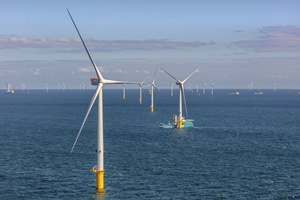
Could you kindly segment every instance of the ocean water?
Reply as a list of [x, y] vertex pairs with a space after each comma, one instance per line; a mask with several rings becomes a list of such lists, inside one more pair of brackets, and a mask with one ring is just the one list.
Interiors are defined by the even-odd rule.
[[215, 90], [215, 96], [210, 96], [208, 89], [206, 95], [186, 91], [189, 118], [194, 119], [195, 129], [158, 129], [160, 122], [167, 123], [178, 110], [178, 90], [174, 90], [174, 97], [170, 96], [170, 90], [162, 90], [154, 96], [154, 113], [150, 113], [150, 96], [145, 89], [143, 95], [143, 104], [139, 105], [139, 90], [126, 90], [126, 100], [122, 100], [122, 90], [114, 90], [104, 89], [104, 105], [105, 193], [97, 193], [95, 189], [95, 174], [89, 171], [96, 165], [97, 114], [96, 103], [87, 121], [73, 153], [69, 153], [73, 144], [93, 94], [93, 90], [69, 90], [63, 91], [51, 90], [47, 93], [43, 90], [18, 91], [13, 95], [6, 95], [4, 90], [0, 94], [0, 153], [0, 199], [168, 199], [300, 199], [300, 96], [297, 90], [279, 90], [275, 93], [271, 90], [265, 90], [263, 95], [254, 95], [253, 91], [241, 90], [239, 96], [227, 94], [230, 90]]

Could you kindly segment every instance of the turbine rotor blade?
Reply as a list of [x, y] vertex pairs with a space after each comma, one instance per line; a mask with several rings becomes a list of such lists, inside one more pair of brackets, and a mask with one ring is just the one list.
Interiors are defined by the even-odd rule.
[[194, 73], [198, 72], [200, 67], [198, 68], [184, 80], [181, 82], [183, 83], [191, 77]]
[[141, 84], [138, 82], [133, 82], [121, 81], [109, 80], [105, 79], [103, 82], [103, 84]]
[[85, 44], [83, 39], [73, 19], [68, 9], [67, 10], [69, 15], [72, 21], [79, 36], [86, 51], [90, 59], [90, 60], [92, 63], [98, 77], [100, 81], [104, 80], [104, 79], [101, 74], [96, 65], [87, 48], [86, 44]]
[[72, 153], [74, 149], [78, 139], [80, 135], [86, 121], [93, 105], [99, 93], [102, 88], [103, 84], [101, 83], [100, 83], [97, 88], [95, 93], [94, 94], [92, 98], [87, 112], [82, 124], [80, 129], [78, 133], [75, 141], [72, 147], [71, 152]]
[[152, 83], [154, 84], [157, 70], [158, 67], [157, 66], [154, 74]]
[[157, 88], [155, 84], [153, 84], [153, 87], [160, 93], [159, 89]]
[[181, 83], [181, 81], [176, 78], [172, 75], [163, 69], [161, 67], [161, 71], [162, 70], [167, 74], [177, 81], [177, 82]]

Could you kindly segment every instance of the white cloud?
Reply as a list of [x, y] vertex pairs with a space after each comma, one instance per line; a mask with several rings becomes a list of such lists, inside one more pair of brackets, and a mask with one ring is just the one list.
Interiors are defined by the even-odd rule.
[[116, 73], [129, 73], [125, 70], [119, 69], [117, 69], [112, 72]]
[[[151, 50], [170, 49], [197, 48], [203, 46], [211, 45], [215, 45], [215, 42], [206, 42], [194, 41], [190, 42], [186, 41], [174, 41], [163, 39], [139, 40], [104, 40], [87, 39], [85, 42], [89, 48], [98, 51], [113, 51], [136, 50]], [[26, 48], [67, 48], [65, 47], [74, 48], [82, 48], [82, 44], [79, 38], [41, 38], [19, 37], [14, 36], [12, 37], [0, 37], [0, 47], [3, 49]]]
[[77, 72], [82, 73], [88, 73], [92, 72], [92, 67], [79, 67], [81, 68], [77, 69]]
[[290, 26], [271, 26], [269, 27], [263, 27], [262, 29], [258, 29], [258, 33], [260, 34], [260, 37], [254, 40], [246, 40], [238, 41], [234, 42], [234, 45], [236, 45], [242, 48], [251, 49], [255, 52], [285, 52], [283, 51], [292, 52], [299, 52], [300, 50], [300, 27]]

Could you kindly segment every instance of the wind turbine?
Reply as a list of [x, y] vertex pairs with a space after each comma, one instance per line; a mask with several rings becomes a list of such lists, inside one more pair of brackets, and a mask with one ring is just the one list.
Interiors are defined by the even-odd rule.
[[174, 85], [175, 84], [171, 83], [171, 94], [169, 95], [173, 96], [173, 93]]
[[151, 86], [151, 92], [150, 90], [151, 95], [151, 99], [150, 112], [154, 112], [154, 88], [158, 91], [159, 91], [155, 84], [155, 79], [157, 70], [157, 66], [156, 68], [152, 82], [148, 85]]
[[253, 87], [253, 80], [249, 85], [249, 90], [252, 91]]
[[179, 116], [176, 123], [176, 127], [179, 128], [189, 127], [193, 127], [193, 125], [192, 121], [185, 121], [182, 115], [182, 97], [183, 99], [185, 107], [186, 115], [187, 117], [188, 115], [186, 104], [184, 89], [184, 83], [195, 73], [199, 71], [199, 68], [197, 69], [185, 79], [182, 81], [181, 81], [163, 69], [160, 70], [162, 70], [171, 77], [175, 80], [176, 80], [176, 85], [178, 85], [180, 90], [179, 95]]
[[168, 76], [170, 84], [170, 96], [173, 96], [174, 92], [173, 94], [174, 85], [172, 81], [170, 80], [169, 76]]
[[215, 94], [214, 93], [214, 83], [211, 83], [211, 95]]
[[277, 84], [275, 82], [274, 86], [273, 90], [274, 88], [274, 92], [276, 92], [276, 88]]
[[205, 89], [206, 83], [202, 83], [203, 87], [203, 94], [205, 94]]
[[65, 90], [66, 86], [63, 82], [63, 93]]
[[196, 91], [198, 95], [198, 92], [199, 84], [197, 80]]
[[126, 98], [126, 86], [127, 85], [123, 84], [123, 100], [127, 99]]
[[12, 88], [12, 84], [11, 83], [7, 83], [6, 81], [7, 89], [6, 94], [14, 94], [14, 90]]
[[142, 104], [142, 83], [139, 83], [140, 91], [139, 103]]
[[96, 173], [96, 189], [100, 192], [104, 192], [104, 148], [103, 143], [104, 145], [103, 136], [103, 106], [102, 89], [104, 85], [113, 84], [139, 84], [137, 83], [120, 81], [104, 79], [104, 78], [97, 67], [87, 48], [81, 35], [68, 9], [67, 10], [69, 15], [78, 34], [84, 47], [89, 58], [93, 66], [98, 78], [98, 84], [95, 92], [92, 98], [87, 112], [84, 119], [77, 136], [72, 148], [71, 152], [73, 152], [75, 146], [82, 130], [94, 103], [97, 97], [98, 97], [98, 127], [97, 152], [97, 164], [92, 170], [92, 172]]
[[188, 89], [190, 92], [194, 92], [193, 91], [191, 88], [192, 84], [190, 82], [189, 85]]
[[48, 93], [49, 86], [47, 82], [46, 87], [46, 92]]
[[141, 105], [142, 103], [142, 89], [143, 91], [142, 86], [143, 84], [146, 79], [145, 79], [140, 83], [139, 84], [140, 90], [140, 94], [139, 101]]

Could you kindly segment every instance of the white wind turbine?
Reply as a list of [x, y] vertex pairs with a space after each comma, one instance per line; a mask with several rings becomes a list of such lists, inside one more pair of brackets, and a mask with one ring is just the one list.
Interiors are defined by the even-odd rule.
[[158, 91], [160, 90], [156, 87], [155, 83], [155, 79], [157, 70], [157, 66], [156, 68], [152, 82], [148, 85], [151, 86], [151, 92], [150, 90], [151, 95], [151, 99], [150, 112], [154, 112], [154, 88]]
[[252, 91], [253, 87], [253, 80], [249, 85], [249, 90]]
[[273, 88], [274, 92], [276, 92], [276, 88], [277, 84], [275, 82], [273, 87], [275, 88]]
[[123, 100], [127, 99], [126, 98], [126, 86], [127, 85], [123, 84]]
[[113, 84], [138, 84], [138, 83], [119, 81], [104, 79], [96, 65], [88, 50], [74, 21], [68, 9], [67, 10], [69, 15], [80, 38], [88, 56], [93, 65], [93, 66], [98, 78], [98, 85], [94, 94], [92, 98], [87, 112], [84, 119], [77, 136], [72, 148], [71, 152], [73, 151], [81, 132], [90, 112], [95, 101], [98, 96], [98, 126], [97, 153], [97, 165], [91, 171], [96, 173], [96, 189], [101, 192], [104, 192], [104, 148], [103, 143], [104, 145], [103, 136], [103, 106], [102, 89], [104, 85]]
[[46, 91], [48, 94], [49, 85], [47, 82], [46, 87]]
[[[185, 79], [182, 81], [181, 81], [163, 69], [160, 70], [162, 70], [171, 77], [175, 80], [176, 80], [176, 85], [179, 85], [180, 92], [179, 93], [179, 115], [178, 119], [176, 123], [176, 127], [179, 128], [184, 128], [183, 120], [184, 121], [182, 114], [182, 97], [184, 102], [186, 114], [188, 117], [188, 114], [186, 104], [184, 89], [184, 83], [195, 73], [199, 71], [199, 68], [197, 69]], [[193, 128], [193, 125], [192, 126]]]
[[139, 83], [139, 88], [140, 92], [138, 93], [140, 93], [139, 98], [139, 103], [142, 104], [142, 83]]
[[198, 95], [198, 92], [199, 84], [197, 80], [196, 91]]
[[211, 83], [211, 95], [215, 94], [214, 93], [214, 83]]
[[173, 96], [174, 92], [173, 93], [174, 88], [174, 84], [173, 83], [168, 76], [170, 84], [170, 96]]
[[194, 92], [193, 91], [191, 88], [192, 84], [190, 82], [189, 85], [188, 89], [190, 92]]
[[63, 93], [65, 90], [66, 86], [63, 82]]
[[203, 93], [204, 95], [206, 91], [205, 90], [206, 83], [202, 83], [203, 87]]
[[140, 94], [139, 97], [139, 103], [142, 104], [142, 89], [143, 91], [142, 86], [143, 84], [146, 79], [143, 80], [143, 81], [139, 83]]
[[174, 85], [175, 84], [171, 83], [171, 94], [169, 95], [173, 96], [174, 92], [173, 94], [174, 86]]

